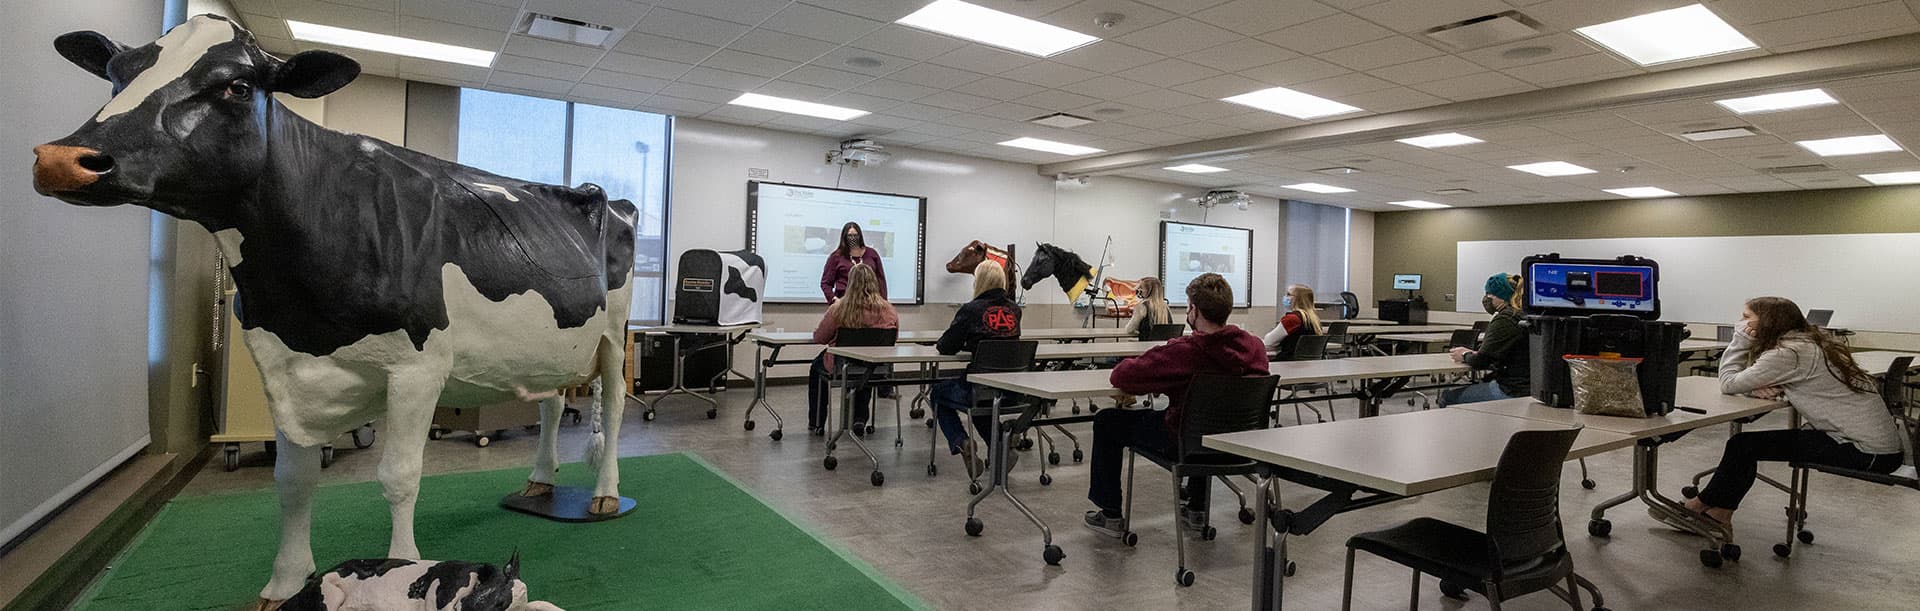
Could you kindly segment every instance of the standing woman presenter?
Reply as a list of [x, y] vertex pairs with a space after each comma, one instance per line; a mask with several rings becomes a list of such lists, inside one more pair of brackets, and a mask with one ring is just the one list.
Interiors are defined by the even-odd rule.
[[820, 285], [827, 304], [831, 305], [845, 294], [851, 270], [855, 264], [864, 264], [872, 270], [877, 278], [879, 291], [883, 299], [887, 294], [887, 280], [879, 252], [865, 244], [862, 229], [856, 222], [848, 222], [842, 227], [840, 244], [828, 257], [824, 267]]

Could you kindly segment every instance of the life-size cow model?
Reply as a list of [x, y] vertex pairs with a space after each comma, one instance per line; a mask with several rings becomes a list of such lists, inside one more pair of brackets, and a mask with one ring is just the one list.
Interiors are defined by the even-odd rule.
[[[392, 512], [389, 558], [417, 559], [413, 517], [424, 446], [435, 405], [477, 406], [509, 399], [542, 398], [542, 435], [525, 496], [551, 494], [562, 405], [554, 391], [592, 379], [621, 380], [634, 244], [634, 206], [625, 200], [609, 201], [598, 187], [565, 188], [497, 176], [360, 136], [329, 131], [296, 116], [271, 98], [274, 92], [309, 98], [330, 94], [359, 75], [358, 63], [338, 54], [312, 50], [282, 60], [261, 50], [249, 32], [220, 17], [198, 15], [145, 47], [129, 48], [91, 31], [65, 34], [54, 43], [63, 57], [113, 84], [114, 97], [73, 135], [35, 148], [34, 180], [37, 191], [80, 206], [136, 204], [199, 223], [213, 233], [228, 260], [239, 296], [235, 310], [263, 377], [279, 445], [275, 475], [282, 511], [281, 542], [261, 606], [273, 606], [298, 591], [313, 568], [308, 532], [322, 443], [362, 422], [381, 419], [387, 443], [378, 470]], [[616, 445], [625, 395], [606, 383], [588, 455], [599, 474], [590, 511], [603, 515], [618, 510]]]

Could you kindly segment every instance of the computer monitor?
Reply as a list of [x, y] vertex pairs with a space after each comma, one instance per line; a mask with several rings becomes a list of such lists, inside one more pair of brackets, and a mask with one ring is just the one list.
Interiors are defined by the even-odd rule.
[[1834, 311], [1829, 309], [1813, 309], [1807, 311], [1806, 318], [1807, 322], [1813, 326], [1823, 328], [1827, 326], [1831, 321]]
[[1393, 288], [1396, 290], [1420, 290], [1422, 287], [1422, 274], [1394, 274], [1393, 279]]

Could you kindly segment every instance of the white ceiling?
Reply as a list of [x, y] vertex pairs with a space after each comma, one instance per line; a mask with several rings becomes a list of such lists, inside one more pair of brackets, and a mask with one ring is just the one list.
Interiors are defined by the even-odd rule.
[[[1570, 29], [1692, 3], [1685, 0], [971, 0], [1104, 39], [1045, 60], [892, 24], [928, 0], [231, 0], [267, 49], [286, 54], [319, 47], [289, 40], [284, 18], [501, 51], [493, 68], [476, 68], [346, 49], [370, 74], [536, 95], [833, 137], [866, 136], [890, 144], [1033, 163], [1061, 162], [1066, 156], [1000, 147], [996, 142], [1026, 135], [1122, 152], [1303, 125], [1301, 121], [1217, 100], [1278, 84], [1366, 109], [1330, 121], [1648, 73], [1570, 33]], [[1393, 142], [1263, 155], [1215, 164], [1234, 171], [1203, 176], [1137, 168], [1120, 174], [1191, 185], [1243, 187], [1250, 191], [1368, 209], [1393, 209], [1385, 200], [1424, 199], [1457, 205], [1491, 205], [1614, 198], [1597, 189], [1655, 185], [1684, 195], [1864, 186], [1855, 172], [1920, 169], [1912, 152], [1815, 159], [1790, 140], [1881, 133], [1920, 145], [1920, 119], [1906, 110], [1920, 92], [1920, 74], [1851, 79], [1828, 86], [1843, 106], [1737, 118], [1707, 100], [1670, 102], [1462, 130], [1487, 143], [1429, 151]], [[1920, 32], [1920, 0], [1708, 0], [1706, 4], [1762, 49], [1658, 67], [1666, 70]], [[1421, 34], [1434, 26], [1515, 8], [1543, 25], [1541, 37], [1458, 52]], [[609, 50], [564, 44], [508, 33], [530, 11], [613, 26], [617, 40]], [[745, 91], [858, 108], [874, 113], [845, 123], [724, 104]], [[1548, 179], [1508, 170], [1506, 165], [1555, 159], [1603, 170], [1600, 174]], [[1724, 125], [1754, 125], [1762, 136], [1695, 144], [1666, 135]], [[1099, 120], [1075, 129], [1048, 128], [1023, 122], [1051, 112], [1068, 112]], [[1314, 195], [1274, 188], [1305, 180], [1359, 189], [1345, 195]], [[1774, 177], [1760, 168], [1824, 162], [1837, 171]], [[1357, 166], [1364, 172], [1335, 178], [1305, 171], [1335, 165]], [[1537, 45], [1552, 49], [1546, 55], [1514, 60], [1503, 52]], [[1112, 12], [1126, 17], [1109, 30], [1096, 27], [1093, 15]], [[1437, 196], [1430, 190], [1472, 188], [1473, 196]], [[882, 60], [878, 68], [850, 65], [855, 56]]]

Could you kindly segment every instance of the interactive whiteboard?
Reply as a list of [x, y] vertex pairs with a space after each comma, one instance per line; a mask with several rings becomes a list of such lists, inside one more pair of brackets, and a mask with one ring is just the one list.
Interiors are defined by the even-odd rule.
[[763, 258], [767, 275], [764, 303], [825, 303], [819, 284], [827, 258], [838, 246], [843, 225], [850, 221], [860, 224], [866, 246], [879, 252], [890, 302], [902, 304], [920, 304], [923, 299], [924, 226], [927, 200], [922, 197], [756, 181], [748, 181], [748, 247]]
[[1161, 245], [1159, 275], [1167, 287], [1166, 296], [1172, 305], [1186, 306], [1185, 287], [1196, 277], [1208, 272], [1220, 274], [1232, 288], [1236, 307], [1252, 307], [1252, 229], [1206, 225], [1162, 220], [1161, 225]]

